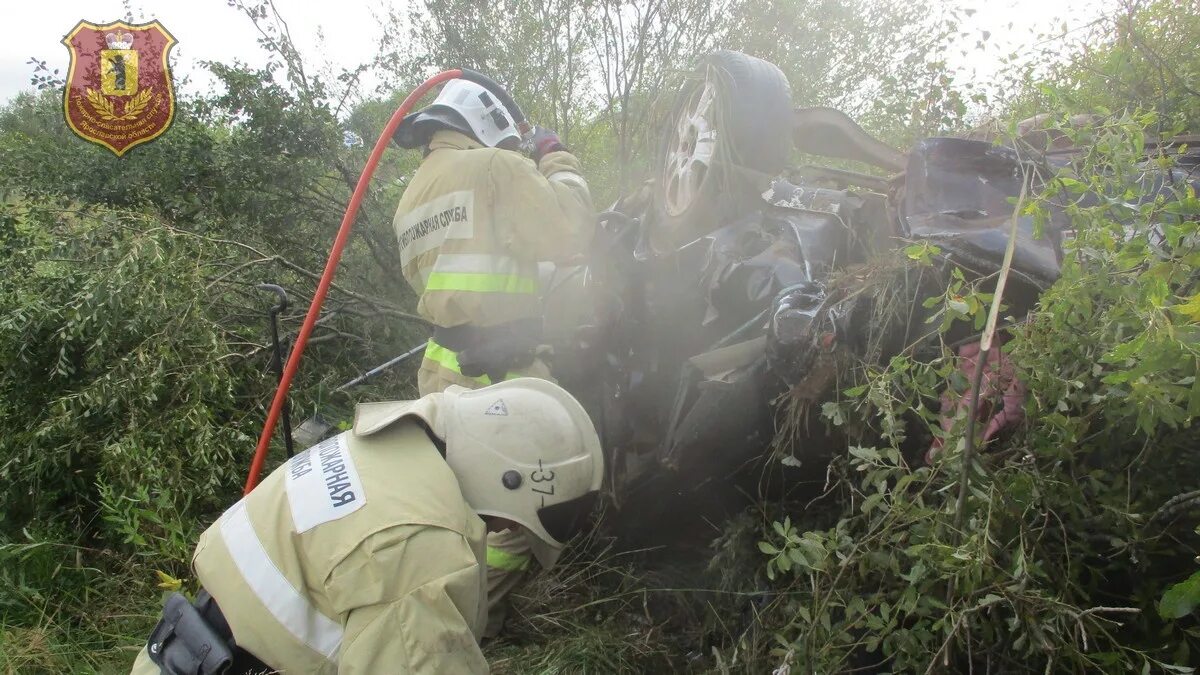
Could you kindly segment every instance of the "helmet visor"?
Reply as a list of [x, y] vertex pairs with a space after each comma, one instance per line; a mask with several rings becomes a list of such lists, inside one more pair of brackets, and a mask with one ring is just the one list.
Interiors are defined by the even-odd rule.
[[424, 109], [406, 116], [393, 135], [393, 140], [403, 148], [413, 149], [428, 145], [433, 134], [438, 130], [447, 129], [460, 132], [480, 143], [475, 132], [458, 111], [443, 105], [435, 104]]
[[598, 491], [591, 491], [577, 498], [537, 509], [537, 516], [544, 531], [560, 544], [564, 544], [572, 538], [586, 526], [596, 505], [599, 495]]

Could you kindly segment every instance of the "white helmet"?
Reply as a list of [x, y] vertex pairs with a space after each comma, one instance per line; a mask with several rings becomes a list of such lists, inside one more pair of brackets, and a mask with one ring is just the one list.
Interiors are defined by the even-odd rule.
[[440, 129], [451, 128], [473, 137], [485, 146], [495, 147], [507, 139], [521, 140], [516, 125], [508, 110], [487, 89], [476, 83], [462, 79], [454, 79], [447, 82], [431, 105], [405, 117], [393, 135], [397, 143], [406, 148], [415, 148], [427, 145], [433, 133]]
[[553, 566], [564, 544], [577, 533], [593, 510], [603, 480], [604, 464], [599, 438], [583, 406], [565, 390], [552, 382], [534, 378], [520, 378], [473, 390], [455, 386], [413, 402], [361, 404], [356, 408], [354, 434], [368, 435], [410, 414], [420, 417], [446, 444], [446, 460], [458, 479], [464, 498], [478, 514], [513, 520], [524, 528], [532, 551], [544, 568]]

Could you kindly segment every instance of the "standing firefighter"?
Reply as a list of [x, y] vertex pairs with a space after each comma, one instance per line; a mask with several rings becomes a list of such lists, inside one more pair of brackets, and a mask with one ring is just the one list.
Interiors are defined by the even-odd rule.
[[[577, 159], [565, 149], [554, 132], [538, 128], [532, 139], [532, 161], [518, 152], [520, 139], [511, 115], [485, 88], [465, 80], [450, 80], [430, 106], [405, 118], [394, 137], [403, 148], [425, 148], [425, 158], [403, 193], [394, 222], [405, 277], [419, 295], [418, 312], [436, 326], [418, 374], [421, 395], [440, 391], [451, 385], [474, 388], [520, 376], [549, 378], [549, 367], [539, 356], [542, 326], [538, 261], [564, 262], [582, 253], [595, 218], [590, 196]], [[502, 532], [489, 536], [489, 637], [499, 633], [507, 606], [505, 597], [522, 577], [530, 562], [528, 545], [516, 532]]]
[[591, 511], [601, 483], [604, 465], [597, 435], [583, 407], [558, 385], [526, 377], [471, 391], [456, 386], [416, 401], [362, 404], [356, 410], [353, 430], [325, 441], [286, 462], [201, 535], [192, 563], [203, 590], [193, 604], [177, 593], [168, 600], [162, 618], [135, 663], [133, 673], [241, 674], [273, 669], [291, 675], [345, 673], [482, 673], [489, 669], [478, 645], [486, 621], [485, 530], [513, 529], [529, 533], [537, 559], [550, 562]]

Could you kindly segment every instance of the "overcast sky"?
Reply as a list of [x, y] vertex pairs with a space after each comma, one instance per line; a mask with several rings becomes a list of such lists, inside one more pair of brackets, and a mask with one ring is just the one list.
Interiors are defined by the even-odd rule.
[[[201, 60], [229, 61], [235, 58], [251, 64], [261, 64], [265, 59], [256, 41], [257, 34], [252, 24], [224, 0], [130, 0], [135, 20], [159, 19], [177, 39], [171, 64], [183, 91], [205, 91], [213, 82], [198, 64]], [[124, 18], [127, 9], [123, 0], [59, 0], [36, 2], [8, 0], [4, 15], [10, 29], [0, 44], [0, 102], [6, 101], [20, 91], [28, 89], [33, 67], [26, 62], [34, 56], [65, 74], [69, 60], [67, 49], [60, 43], [64, 35], [81, 19], [101, 24]], [[421, 0], [339, 0], [332, 2], [275, 0], [306, 60], [350, 67], [368, 60], [374, 55], [375, 17], [385, 15], [388, 7], [403, 8]], [[967, 23], [973, 34], [986, 29], [992, 34], [987, 51], [969, 50], [956, 65], [988, 78], [999, 66], [999, 55], [1032, 43], [1030, 29], [1058, 27], [1065, 21], [1070, 29], [1094, 20], [1108, 0], [1085, 2], [1078, 0], [963, 0], [963, 5], [977, 10]]]

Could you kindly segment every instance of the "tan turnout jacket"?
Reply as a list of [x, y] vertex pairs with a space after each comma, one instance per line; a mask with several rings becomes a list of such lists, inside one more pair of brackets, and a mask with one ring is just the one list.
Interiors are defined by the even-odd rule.
[[[430, 151], [403, 193], [394, 221], [405, 277], [419, 295], [418, 312], [436, 325], [449, 327], [467, 324], [484, 327], [541, 316], [537, 266], [538, 261], [564, 261], [583, 252], [594, 218], [592, 203], [576, 157], [565, 151], [547, 153], [535, 167], [533, 161], [514, 151], [484, 147], [461, 133], [442, 129], [432, 136]], [[467, 378], [459, 371], [456, 353], [432, 341], [427, 348], [419, 377], [422, 395], [442, 390], [451, 383], [473, 388], [491, 383], [487, 377]], [[544, 365], [535, 364], [534, 371], [510, 374], [547, 377]]]
[[[192, 561], [197, 577], [221, 607], [238, 645], [287, 675], [346, 673], [485, 673], [489, 668], [477, 644], [486, 620], [485, 525], [463, 499], [456, 478], [422, 427], [412, 421], [402, 421], [365, 438], [348, 431], [292, 458], [234, 506], [201, 536]], [[158, 672], [143, 651], [133, 673]]]

